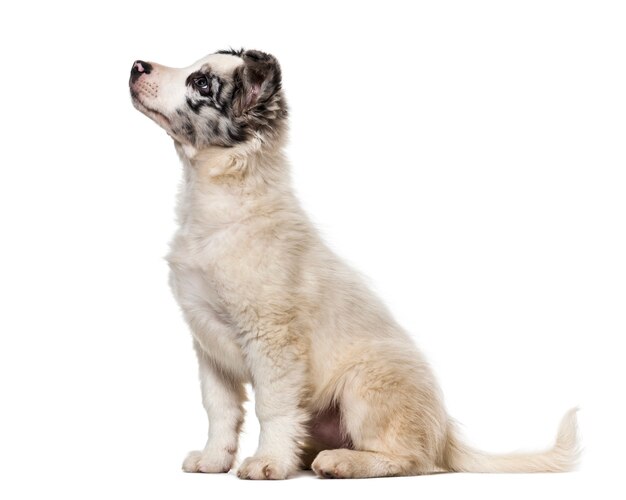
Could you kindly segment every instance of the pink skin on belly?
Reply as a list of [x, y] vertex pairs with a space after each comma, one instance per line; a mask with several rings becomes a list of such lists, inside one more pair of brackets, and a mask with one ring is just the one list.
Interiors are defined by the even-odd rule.
[[340, 410], [335, 406], [324, 411], [313, 415], [309, 428], [311, 438], [322, 446], [327, 449], [352, 448], [352, 442], [342, 427], [341, 422]]

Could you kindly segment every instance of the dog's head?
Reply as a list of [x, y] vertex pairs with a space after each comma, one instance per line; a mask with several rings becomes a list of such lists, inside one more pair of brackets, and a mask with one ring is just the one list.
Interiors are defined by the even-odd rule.
[[281, 89], [281, 72], [277, 60], [271, 55], [255, 50], [240, 51], [228, 50], [209, 55], [186, 68], [172, 68], [149, 62], [135, 61], [132, 67], [129, 85], [132, 101], [135, 107], [162, 127], [179, 143], [201, 149], [211, 146], [231, 147], [245, 142], [254, 137], [270, 137], [280, 132], [287, 113], [287, 108]]

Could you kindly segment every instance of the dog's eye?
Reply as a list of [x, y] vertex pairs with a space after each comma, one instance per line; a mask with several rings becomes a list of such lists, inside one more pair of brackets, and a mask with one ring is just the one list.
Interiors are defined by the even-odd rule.
[[204, 77], [199, 77], [194, 79], [194, 83], [195, 87], [201, 89], [206, 90], [208, 87], [208, 82], [206, 78]]

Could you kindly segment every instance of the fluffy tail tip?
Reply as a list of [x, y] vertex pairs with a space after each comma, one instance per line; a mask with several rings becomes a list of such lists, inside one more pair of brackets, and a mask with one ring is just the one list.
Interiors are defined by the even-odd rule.
[[577, 417], [578, 407], [574, 407], [567, 412], [563, 417], [560, 424], [554, 449], [557, 457], [562, 458], [558, 468], [563, 471], [567, 471], [575, 469], [579, 463], [582, 451], [579, 444]]

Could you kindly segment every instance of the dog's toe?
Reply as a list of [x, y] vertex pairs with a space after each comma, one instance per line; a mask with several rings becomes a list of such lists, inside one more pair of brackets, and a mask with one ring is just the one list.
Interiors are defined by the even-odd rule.
[[248, 458], [243, 461], [238, 470], [237, 474], [239, 478], [244, 479], [262, 480], [264, 479], [277, 480], [286, 479], [290, 474], [292, 472], [289, 467], [270, 457], [253, 457]]
[[203, 473], [226, 473], [231, 469], [234, 459], [234, 455], [226, 452], [220, 453], [206, 453], [199, 451], [191, 451], [185, 459], [182, 466], [183, 471], [194, 473], [198, 472]]

